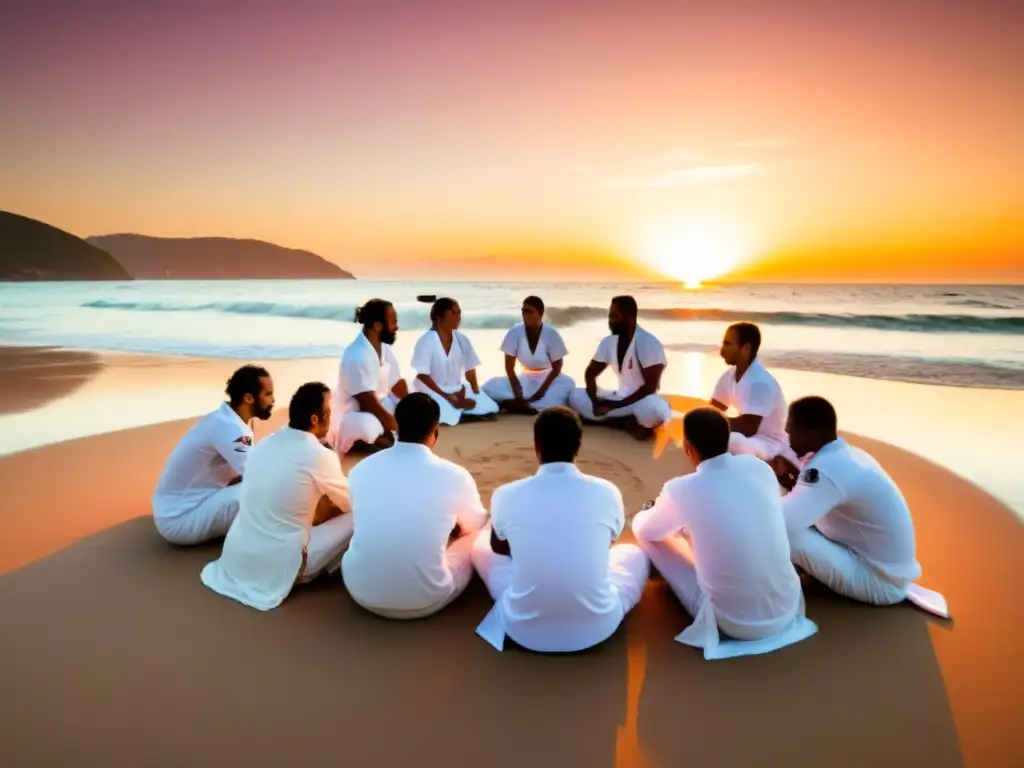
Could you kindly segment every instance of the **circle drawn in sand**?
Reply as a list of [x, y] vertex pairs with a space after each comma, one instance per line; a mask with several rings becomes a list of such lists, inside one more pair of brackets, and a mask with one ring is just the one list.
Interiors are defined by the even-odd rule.
[[[505, 484], [534, 475], [538, 468], [538, 461], [533, 446], [511, 441], [495, 443], [484, 453], [466, 455], [460, 453], [459, 461], [474, 476], [484, 504], [489, 506], [491, 495], [495, 489]], [[576, 463], [581, 472], [608, 480], [616, 485], [625, 496], [642, 492], [644, 486], [641, 480], [628, 465], [597, 451], [588, 451], [585, 446], [581, 451]]]

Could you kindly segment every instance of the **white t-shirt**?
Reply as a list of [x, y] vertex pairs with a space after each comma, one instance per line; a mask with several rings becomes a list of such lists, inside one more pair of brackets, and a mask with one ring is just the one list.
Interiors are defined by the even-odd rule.
[[664, 486], [653, 508], [636, 514], [632, 528], [637, 537], [656, 542], [680, 532], [688, 539], [694, 555], [698, 584], [713, 605], [718, 625], [741, 640], [772, 635], [789, 625], [800, 611], [801, 584], [791, 561], [790, 548], [776, 477], [769, 465], [753, 456], [726, 454], [701, 463], [695, 473], [670, 480]]
[[462, 387], [466, 372], [479, 366], [482, 362], [477, 355], [469, 338], [459, 331], [454, 331], [450, 352], [446, 354], [439, 335], [435, 330], [428, 330], [417, 342], [414, 348], [411, 364], [416, 373], [430, 376], [441, 389], [455, 391]]
[[474, 479], [466, 469], [437, 456], [425, 445], [398, 442], [393, 447], [365, 459], [352, 469], [349, 476], [349, 489], [354, 515], [354, 536], [342, 561], [342, 571], [346, 587], [357, 602], [368, 607], [395, 610], [415, 610], [427, 608], [450, 596], [455, 583], [445, 557], [449, 536], [457, 521], [465, 534], [481, 529], [488, 520]]
[[343, 352], [339, 367], [339, 379], [335, 394], [335, 410], [338, 417], [349, 411], [358, 411], [359, 407], [355, 395], [367, 392], [374, 392], [379, 400], [384, 400], [401, 377], [400, 367], [390, 345], [382, 344], [380, 356], [364, 333], [360, 332], [356, 338]]
[[500, 348], [503, 353], [516, 358], [527, 372], [549, 371], [553, 363], [564, 358], [569, 353], [559, 331], [547, 324], [542, 324], [539, 339], [535, 350], [530, 349], [525, 324], [520, 323], [509, 330], [503, 340]]
[[260, 441], [253, 449], [242, 489], [240, 509], [226, 536], [221, 557], [204, 568], [201, 577], [204, 584], [219, 593], [261, 610], [269, 610], [279, 605], [290, 592], [301, 567], [303, 549], [307, 547], [317, 504], [324, 494], [344, 512], [350, 511], [348, 488], [337, 454], [319, 443], [313, 434], [285, 426]]
[[218, 409], [199, 420], [182, 438], [169, 456], [156, 486], [152, 500], [154, 517], [172, 518], [193, 510], [214, 493], [245, 472], [246, 464], [254, 437], [253, 431], [226, 402]]
[[618, 357], [618, 335], [608, 335], [601, 341], [593, 358], [594, 361], [607, 364], [618, 378], [619, 384], [616, 393], [617, 399], [623, 399], [630, 396], [644, 385], [643, 368], [668, 364], [663, 344], [653, 335], [637, 325], [635, 334], [628, 348], [620, 369]]
[[729, 367], [722, 375], [716, 384], [712, 398], [725, 406], [735, 408], [740, 415], [757, 415], [763, 417], [755, 435], [788, 446], [789, 442], [785, 429], [787, 414], [787, 404], [780, 385], [774, 377], [763, 367], [759, 360], [755, 359], [738, 382], [735, 377], [736, 371], [734, 366]]
[[795, 531], [814, 526], [826, 537], [851, 549], [898, 585], [909, 584], [921, 576], [921, 567], [916, 558], [915, 530], [908, 505], [897, 485], [873, 457], [839, 438], [821, 449], [807, 461], [796, 486], [783, 498], [782, 503], [788, 530]]
[[541, 466], [536, 475], [499, 487], [492, 496], [492, 523], [495, 536], [510, 543], [513, 578], [499, 602], [507, 635], [521, 645], [539, 652], [570, 652], [595, 645], [613, 634], [623, 617], [623, 606], [610, 581], [610, 547], [624, 529], [623, 499], [617, 487], [606, 480], [582, 474], [573, 464], [558, 463]]

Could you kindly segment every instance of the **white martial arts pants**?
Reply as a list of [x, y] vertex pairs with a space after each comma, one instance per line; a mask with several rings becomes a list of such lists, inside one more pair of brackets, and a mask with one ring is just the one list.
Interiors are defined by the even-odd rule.
[[[348, 453], [357, 441], [362, 441], [368, 444], [374, 443], [384, 432], [384, 427], [375, 415], [365, 411], [351, 410], [341, 415], [335, 443], [335, 450], [342, 456]], [[387, 412], [393, 414], [399, 401], [394, 395], [390, 394], [381, 400], [381, 404]]]
[[[701, 606], [708, 597], [699, 586], [694, 555], [690, 544], [684, 536], [678, 534], [659, 541], [649, 541], [637, 537], [637, 544], [647, 556], [691, 617], [696, 619]], [[716, 613], [715, 620], [721, 631], [737, 640], [760, 640], [776, 634], [792, 623], [793, 615], [782, 616], [775, 624], [765, 624], [757, 629], [730, 621]]]
[[[633, 416], [641, 426], [653, 429], [671, 420], [671, 407], [667, 400], [659, 395], [653, 394], [631, 405], [613, 410], [603, 417], [595, 417], [593, 409], [593, 404], [584, 388], [577, 388], [569, 395], [569, 404], [585, 420], [598, 422], [607, 419]], [[614, 392], [598, 389], [598, 398], [612, 401], [622, 399]]]
[[323, 573], [333, 573], [340, 568], [341, 558], [350, 543], [354, 529], [354, 518], [352, 513], [345, 513], [312, 527], [306, 550], [307, 555], [305, 567], [297, 579], [297, 583], [307, 583]]
[[729, 442], [729, 452], [733, 454], [742, 454], [753, 455], [765, 461], [770, 461], [780, 455], [784, 457], [797, 468], [801, 467], [801, 461], [792, 449], [786, 444], [757, 435], [747, 437], [737, 432], [731, 432]]
[[[561, 373], [552, 383], [543, 397], [531, 404], [533, 408], [539, 411], [554, 407], [568, 405], [569, 396], [576, 386], [574, 380], [566, 374]], [[492, 399], [498, 403], [514, 400], [514, 395], [511, 384], [507, 376], [491, 378], [482, 387], [483, 391]], [[521, 385], [524, 398], [529, 399], [539, 390], [550, 373], [546, 372], [525, 372], [517, 376]]]
[[453, 578], [453, 586], [449, 594], [427, 606], [419, 609], [392, 609], [359, 604], [367, 610], [385, 618], [394, 619], [419, 619], [435, 614], [447, 606], [463, 593], [472, 579], [474, 569], [471, 555], [477, 535], [476, 533], [470, 533], [462, 536], [447, 546], [446, 561]]
[[464, 415], [480, 417], [499, 413], [499, 405], [481, 388], [481, 393], [473, 393], [469, 383], [464, 381], [459, 387], [450, 387], [445, 389], [446, 392], [453, 393], [458, 392], [461, 387], [465, 385], [465, 396], [475, 401], [474, 407], [469, 410], [456, 409], [452, 404], [416, 379], [413, 385], [414, 391], [422, 392], [428, 395], [438, 403], [441, 414], [440, 422], [448, 426], [456, 426]]
[[[622, 543], [613, 545], [610, 550], [609, 573], [611, 583], [620, 600], [624, 616], [638, 604], [650, 572], [650, 564], [647, 557], [640, 548], [632, 544]], [[491, 526], [487, 525], [475, 538], [472, 553], [473, 565], [487, 587], [492, 598], [497, 602], [509, 587], [512, 579], [512, 557], [495, 553], [491, 548]]]
[[861, 602], [878, 605], [891, 605], [899, 603], [906, 599], [909, 585], [899, 586], [886, 578], [859, 555], [847, 547], [829, 539], [814, 528], [808, 528], [790, 534], [791, 558], [794, 564], [836, 593]]
[[241, 494], [241, 482], [218, 490], [208, 497], [197, 507], [187, 512], [171, 517], [154, 516], [154, 522], [159, 533], [170, 543], [178, 545], [196, 545], [225, 536], [239, 511]]

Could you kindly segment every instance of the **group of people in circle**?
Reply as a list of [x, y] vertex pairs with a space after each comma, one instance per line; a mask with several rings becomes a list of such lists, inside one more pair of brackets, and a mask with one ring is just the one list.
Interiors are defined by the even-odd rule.
[[[312, 381], [299, 387], [290, 400], [287, 424], [254, 444], [251, 420], [269, 418], [274, 404], [273, 379], [264, 367], [242, 366], [227, 383], [228, 401], [194, 425], [171, 453], [153, 496], [156, 529], [170, 542], [188, 546], [224, 536], [222, 555], [202, 569], [201, 581], [214, 592], [260, 610], [275, 609], [299, 583], [339, 571], [351, 598], [369, 611], [391, 619], [423, 618], [443, 609], [460, 595], [477, 572], [495, 601], [476, 633], [501, 651], [506, 638], [540, 653], [578, 651], [605, 641], [640, 600], [653, 564], [694, 620], [676, 639], [703, 650], [706, 659], [767, 652], [811, 637], [818, 629], [805, 610], [802, 581], [811, 577], [849, 598], [885, 606], [908, 600], [930, 612], [947, 616], [943, 596], [920, 586], [913, 521], [903, 494], [878, 462], [840, 436], [835, 408], [824, 397], [808, 396], [787, 405], [778, 382], [759, 362], [760, 330], [753, 323], [735, 323], [725, 332], [720, 353], [728, 365], [706, 405], [683, 415], [683, 449], [697, 471], [672, 478], [630, 522], [635, 544], [618, 542], [627, 526], [622, 493], [611, 481], [583, 473], [576, 463], [588, 423], [605, 423], [647, 440], [673, 415], [659, 388], [667, 361], [661, 341], [637, 324], [638, 306], [631, 296], [616, 296], [608, 309], [609, 333], [596, 348], [580, 388], [562, 370], [567, 348], [559, 332], [544, 321], [544, 303], [534, 295], [523, 301], [522, 320], [502, 340], [506, 375], [480, 384], [475, 373], [481, 362], [461, 326], [461, 309], [454, 299], [441, 298], [431, 307], [431, 327], [415, 344], [411, 364], [416, 375], [409, 387], [392, 350], [400, 326], [394, 304], [375, 298], [356, 311], [361, 329], [342, 354], [336, 388]], [[434, 453], [443, 426], [498, 417], [501, 412], [533, 415], [538, 472], [495, 489], [488, 510], [469, 470]], [[340, 458], [350, 452], [366, 455], [345, 477]], [[617, 379], [616, 389], [600, 389], [597, 379], [609, 368]]]

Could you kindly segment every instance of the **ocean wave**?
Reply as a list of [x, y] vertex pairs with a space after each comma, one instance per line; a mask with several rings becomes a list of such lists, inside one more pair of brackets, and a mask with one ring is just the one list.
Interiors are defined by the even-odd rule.
[[[957, 387], [1024, 390], [1024, 367], [1010, 363], [981, 363], [975, 360], [937, 359], [912, 356], [891, 356], [856, 353], [774, 350], [761, 352], [758, 357], [768, 366], [811, 372], [883, 380]], [[668, 350], [705, 353], [716, 353], [718, 346], [692, 343], [666, 344]]]
[[[990, 316], [969, 314], [859, 314], [752, 311], [711, 308], [654, 308], [640, 310], [641, 319], [671, 322], [734, 322], [744, 320], [765, 325], [777, 325], [905, 331], [923, 333], [973, 333], [1024, 334], [1024, 316]], [[95, 300], [80, 305], [85, 308], [150, 312], [209, 312], [354, 322], [355, 304], [302, 304], [259, 301], [224, 301], [201, 303], [162, 301], [137, 302], [127, 301]], [[590, 306], [549, 307], [546, 318], [555, 326], [570, 327], [578, 323], [605, 320], [607, 308]], [[521, 320], [518, 311], [509, 310], [505, 312], [485, 313], [465, 312], [462, 325], [467, 328], [492, 329], [508, 328]], [[429, 323], [429, 313], [424, 304], [421, 309], [400, 308], [400, 323], [408, 328], [426, 327]]]

